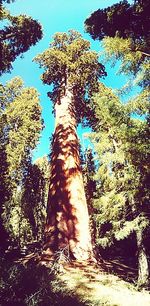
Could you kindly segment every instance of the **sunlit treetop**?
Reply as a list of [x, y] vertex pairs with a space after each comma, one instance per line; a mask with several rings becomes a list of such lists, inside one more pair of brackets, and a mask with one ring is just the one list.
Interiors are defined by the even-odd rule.
[[48, 94], [55, 104], [61, 93], [63, 93], [66, 86], [69, 86], [73, 93], [76, 102], [80, 100], [80, 112], [81, 110], [81, 104], [94, 92], [98, 90], [98, 81], [100, 77], [104, 77], [106, 74], [104, 66], [99, 62], [98, 55], [95, 51], [90, 51], [90, 44], [88, 40], [83, 39], [81, 35], [75, 31], [71, 30], [67, 33], [56, 33], [53, 38], [53, 40], [50, 44], [49, 48], [41, 54], [40, 54], [34, 59], [44, 70], [41, 78], [44, 83], [49, 85], [53, 85], [52, 93]]
[[39, 137], [41, 131], [43, 127], [43, 122], [41, 118], [41, 110], [39, 98], [39, 94], [35, 88], [25, 87], [21, 78], [17, 77], [7, 83], [5, 86], [1, 85], [0, 88], [0, 97], [2, 101], [2, 106], [0, 114], [1, 128], [6, 139], [7, 146], [6, 149], [7, 157], [7, 161], [9, 164], [9, 173], [13, 184], [20, 181], [22, 174], [22, 170], [31, 154], [32, 150], [36, 147]]

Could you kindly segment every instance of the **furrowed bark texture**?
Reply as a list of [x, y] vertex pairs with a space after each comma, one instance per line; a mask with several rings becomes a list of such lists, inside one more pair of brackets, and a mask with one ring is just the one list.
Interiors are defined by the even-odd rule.
[[55, 130], [52, 148], [51, 171], [51, 179], [49, 191], [47, 218], [45, 233], [46, 242], [44, 248], [46, 253], [52, 255], [56, 250], [68, 248], [72, 257], [78, 260], [86, 260], [92, 256], [92, 249], [89, 226], [89, 218], [83, 183], [82, 173], [80, 168], [79, 145], [76, 130], [76, 122], [73, 104], [73, 95], [67, 88], [65, 93], [55, 105], [55, 111], [56, 119]]

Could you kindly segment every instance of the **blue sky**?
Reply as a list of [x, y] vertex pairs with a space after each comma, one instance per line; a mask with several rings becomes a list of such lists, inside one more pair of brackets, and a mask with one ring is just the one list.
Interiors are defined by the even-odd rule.
[[[34, 46], [30, 48], [29, 52], [24, 53], [23, 59], [19, 57], [13, 64], [13, 69], [10, 74], [6, 74], [1, 77], [1, 81], [3, 84], [7, 81], [16, 76], [20, 76], [25, 82], [25, 86], [29, 86], [37, 88], [37, 89], [40, 94], [40, 98], [42, 109], [42, 113], [45, 125], [45, 127], [41, 135], [40, 142], [33, 154], [33, 160], [49, 153], [49, 138], [53, 132], [54, 128], [54, 119], [52, 113], [52, 106], [46, 92], [50, 90], [47, 85], [43, 85], [40, 79], [41, 71], [36, 63], [32, 62], [32, 59], [39, 53], [47, 49], [51, 40], [53, 35], [57, 32], [65, 32], [71, 29], [77, 30], [82, 34], [84, 38], [90, 40], [91, 44], [91, 48], [97, 51], [100, 51], [100, 43], [91, 39], [89, 35], [84, 32], [84, 21], [91, 13], [99, 8], [103, 8], [118, 2], [113, 0], [42, 0], [44, 1], [36, 0], [17, 0], [13, 3], [6, 6], [13, 15], [25, 14], [36, 19], [42, 24], [44, 35], [42, 40]], [[108, 75], [104, 82], [108, 86], [114, 88], [120, 88], [125, 82], [125, 77], [115, 75], [115, 70], [108, 65], [106, 67]], [[79, 127], [79, 135], [83, 140], [82, 134], [87, 131]]]

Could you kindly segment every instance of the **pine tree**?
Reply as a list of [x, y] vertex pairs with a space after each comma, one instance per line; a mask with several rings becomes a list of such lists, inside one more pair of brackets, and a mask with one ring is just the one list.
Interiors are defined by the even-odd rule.
[[148, 270], [148, 262], [144, 240], [150, 228], [148, 201], [148, 187], [147, 183], [148, 175], [148, 156], [149, 146], [147, 142], [147, 122], [132, 118], [127, 105], [123, 105], [113, 93], [112, 90], [105, 87], [101, 83], [99, 94], [95, 95], [93, 102], [93, 106], [95, 114], [92, 124], [95, 131], [93, 139], [98, 157], [99, 166], [96, 176], [100, 186], [97, 190], [97, 197], [94, 202], [94, 206], [96, 209], [95, 217], [97, 225], [97, 243], [104, 247], [110, 246], [117, 240], [122, 240], [134, 233], [136, 236], [138, 255], [138, 269], [139, 273], [138, 280], [139, 284], [144, 284], [148, 282], [149, 271]]
[[2, 158], [0, 161], [3, 172], [1, 178], [2, 182], [1, 197], [1, 218], [3, 218], [3, 223], [8, 233], [17, 239], [20, 231], [20, 224], [23, 217], [23, 213], [21, 207], [20, 191], [22, 187], [23, 179], [27, 170], [28, 162], [30, 160], [32, 151], [35, 147], [39, 138], [39, 135], [42, 128], [41, 111], [38, 94], [34, 88], [25, 88], [23, 85], [23, 81], [19, 78], [14, 78], [4, 86], [1, 85], [1, 98], [2, 103], [0, 117], [1, 123], [2, 123], [0, 132], [1, 138], [1, 154]]
[[117, 63], [121, 63], [118, 73], [124, 74], [128, 77], [128, 81], [120, 91], [122, 93], [126, 93], [134, 87], [132, 86], [139, 85], [143, 89], [139, 96], [139, 100], [149, 99], [149, 73], [150, 69], [149, 64], [150, 55], [149, 50], [149, 44], [150, 40], [148, 24], [150, 24], [149, 12], [150, 6], [149, 1], [136, 0], [131, 5], [125, 0], [105, 9], [94, 12], [85, 22], [86, 31], [89, 32], [94, 39], [100, 39], [104, 48], [104, 56], [106, 61], [110, 61], [113, 65]]
[[[0, 65], [0, 76], [2, 73], [9, 72], [12, 68], [12, 64], [18, 56], [27, 51], [31, 46], [36, 44], [42, 37], [42, 31], [41, 26], [38, 21], [35, 20], [25, 15], [13, 16], [6, 10], [3, 4], [4, 1], [1, 1], [0, 2], [0, 21], [1, 21], [5, 20], [5, 24], [7, 20], [7, 25], [3, 26], [3, 27], [0, 31], [0, 56], [1, 60]], [[6, 1], [5, 2], [9, 3], [14, 1], [9, 0], [11, 1]]]
[[[114, 5], [103, 10], [99, 10], [93, 13], [85, 22], [87, 31], [91, 34], [94, 39], [98, 38], [101, 40], [105, 50], [104, 53], [106, 59], [114, 64], [119, 60], [121, 64], [119, 72], [125, 74], [128, 78], [127, 84], [121, 89], [121, 93], [125, 93], [136, 85], [141, 85], [141, 92], [127, 103], [127, 112], [131, 115], [144, 115], [144, 121], [130, 119], [128, 127], [125, 128], [127, 137], [125, 140], [126, 145], [124, 150], [120, 154], [125, 153], [125, 160], [127, 157], [123, 172], [126, 173], [126, 177], [132, 177], [131, 183], [127, 189], [128, 206], [134, 207], [133, 211], [128, 213], [132, 218], [138, 221], [138, 225], [133, 223], [133, 227], [137, 228], [136, 234], [139, 263], [139, 278], [138, 276], [139, 283], [146, 283], [148, 278], [148, 267], [144, 243], [146, 232], [149, 227], [149, 222], [147, 201], [149, 194], [148, 190], [149, 186], [148, 182], [149, 178], [148, 163], [149, 158], [148, 153], [149, 113], [149, 60], [150, 56], [149, 51], [149, 32], [148, 25], [150, 21], [149, 16], [149, 11], [150, 5], [149, 1], [135, 0], [131, 5], [126, 1], [122, 1]], [[130, 232], [131, 221], [123, 229]], [[121, 146], [116, 143], [116, 148]], [[122, 139], [122, 132], [119, 138]], [[129, 188], [131, 184], [133, 189]], [[124, 172], [128, 169], [128, 173]]]
[[101, 40], [106, 37], [119, 37], [125, 39], [131, 38], [132, 43], [131, 47], [132, 51], [139, 51], [143, 53], [143, 56], [149, 56], [149, 29], [148, 25], [150, 24], [150, 19], [149, 14], [150, 4], [148, 0], [135, 0], [130, 5], [127, 0], [124, 0], [109, 7], [103, 9], [99, 9], [91, 14], [91, 16], [86, 19], [85, 24], [85, 28], [87, 32], [91, 35], [93, 39], [97, 39]]

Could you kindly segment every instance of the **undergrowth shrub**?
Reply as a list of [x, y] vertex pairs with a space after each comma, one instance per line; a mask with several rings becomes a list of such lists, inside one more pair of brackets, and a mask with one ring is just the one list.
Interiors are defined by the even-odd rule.
[[39, 266], [32, 262], [26, 266], [20, 263], [15, 263], [9, 262], [4, 259], [0, 259], [0, 306], [64, 306], [69, 305], [73, 306], [86, 305], [85, 303], [81, 303], [75, 295], [75, 293], [67, 292], [65, 284], [64, 285], [58, 280], [57, 273], [55, 273], [54, 269], [51, 269], [44, 266]]

